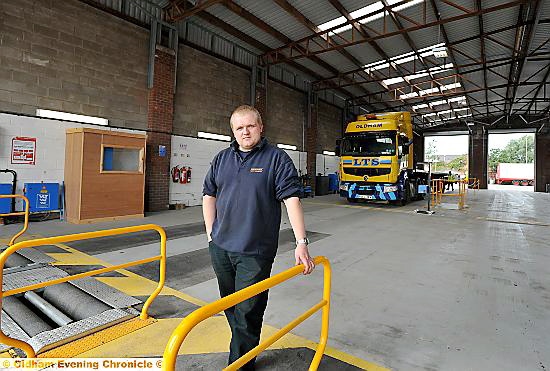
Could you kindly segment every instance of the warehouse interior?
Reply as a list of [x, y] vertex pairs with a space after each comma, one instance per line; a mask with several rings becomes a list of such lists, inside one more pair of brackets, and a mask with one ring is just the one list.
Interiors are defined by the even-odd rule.
[[[455, 370], [459, 369], [544, 370], [550, 367], [550, 254], [548, 250], [550, 215], [550, 1], [544, 0], [4, 0], [0, 2], [0, 228], [2, 275], [0, 357], [7, 360], [25, 358], [162, 358], [176, 327], [220, 298], [211, 262], [202, 211], [203, 183], [215, 155], [228, 147], [233, 139], [229, 119], [237, 105], [255, 106], [263, 118], [263, 137], [289, 155], [298, 173], [310, 252], [319, 264], [311, 275], [296, 277], [271, 288], [261, 336], [265, 341], [314, 305], [321, 309], [257, 355], [256, 370], [313, 369], [319, 352], [321, 370]], [[176, 369], [216, 370], [226, 368], [231, 332], [221, 309], [195, 327], [174, 354]], [[439, 171], [428, 150], [427, 138], [467, 135], [467, 154], [463, 174]], [[531, 164], [531, 175], [503, 175], [518, 165], [492, 161], [491, 136], [511, 133], [526, 134], [524, 165]], [[295, 237], [284, 207], [273, 274], [283, 273], [295, 266]], [[368, 154], [353, 153], [353, 140], [392, 122], [393, 138], [377, 135], [378, 143], [391, 143], [393, 151]], [[399, 180], [368, 187], [383, 171]], [[328, 301], [326, 275], [332, 275]]]

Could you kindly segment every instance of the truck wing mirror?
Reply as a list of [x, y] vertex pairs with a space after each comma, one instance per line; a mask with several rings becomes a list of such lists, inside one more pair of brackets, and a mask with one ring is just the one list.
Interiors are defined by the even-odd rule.
[[341, 141], [342, 140], [336, 140], [336, 144], [335, 151], [336, 156], [340, 156], [341, 152], [341, 147], [340, 149]]

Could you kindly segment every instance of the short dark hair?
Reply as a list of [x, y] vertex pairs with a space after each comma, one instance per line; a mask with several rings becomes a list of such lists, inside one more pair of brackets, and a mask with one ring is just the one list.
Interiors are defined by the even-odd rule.
[[253, 113], [256, 117], [256, 122], [261, 125], [263, 125], [262, 119], [260, 114], [258, 110], [254, 107], [249, 105], [241, 105], [236, 108], [233, 112], [230, 118], [230, 125], [232, 128], [233, 118], [234, 116], [238, 114], [247, 113]]

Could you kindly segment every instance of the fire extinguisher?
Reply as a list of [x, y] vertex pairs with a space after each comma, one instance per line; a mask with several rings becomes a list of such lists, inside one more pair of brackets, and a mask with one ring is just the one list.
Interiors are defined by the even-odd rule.
[[180, 169], [177, 167], [179, 166], [176, 166], [172, 168], [171, 173], [172, 180], [174, 183], [178, 183], [180, 179]]
[[179, 180], [181, 184], [186, 184], [187, 182], [187, 169], [186, 167], [182, 167], [180, 170], [180, 180]]
[[187, 169], [187, 183], [191, 183], [191, 169], [193, 168], [189, 167]]

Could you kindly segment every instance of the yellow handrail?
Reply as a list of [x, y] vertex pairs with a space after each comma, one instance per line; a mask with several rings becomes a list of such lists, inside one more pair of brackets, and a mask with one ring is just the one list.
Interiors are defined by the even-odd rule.
[[[162, 369], [166, 371], [174, 371], [177, 355], [182, 344], [189, 332], [200, 322], [222, 311], [273, 287], [303, 272], [305, 266], [299, 265], [271, 277], [204, 306], [196, 310], [183, 319], [173, 332], [168, 342], [163, 355]], [[301, 315], [230, 365], [226, 367], [223, 371], [232, 371], [237, 370], [314, 313], [322, 308], [322, 324], [319, 344], [309, 369], [312, 371], [317, 370], [325, 349], [328, 338], [329, 314], [330, 304], [331, 268], [327, 257], [319, 256], [314, 259], [316, 265], [324, 265], [324, 280], [323, 299]]]
[[[89, 239], [137, 232], [149, 230], [154, 230], [158, 232], [160, 236], [161, 250], [160, 255], [140, 260], [94, 270], [57, 279], [27, 286], [21, 288], [4, 291], [0, 291], [0, 314], [1, 312], [2, 298], [19, 293], [37, 289], [72, 280], [90, 276], [115, 270], [159, 260], [160, 269], [158, 285], [155, 290], [147, 300], [143, 306], [140, 316], [141, 319], [148, 319], [147, 311], [152, 302], [164, 287], [166, 268], [166, 234], [163, 228], [154, 224], [147, 224], [145, 225], [133, 226], [106, 230], [52, 237], [29, 240], [20, 242], [8, 247], [5, 251], [0, 254], [0, 287], [2, 287], [3, 279], [3, 267], [8, 257], [13, 253], [20, 249], [38, 246], [56, 244]], [[34, 358], [36, 355], [33, 348], [27, 343], [7, 336], [0, 330], [0, 342], [4, 344], [22, 349], [26, 354], [28, 358]]]
[[8, 246], [10, 246], [14, 244], [16, 239], [22, 235], [28, 228], [29, 216], [29, 202], [27, 198], [25, 196], [16, 194], [17, 195], [0, 195], [0, 198], [22, 198], [25, 204], [25, 211], [23, 212], [13, 212], [2, 214], [0, 214], [0, 217], [5, 216], [10, 216], [23, 215], [25, 216], [23, 229], [15, 235], [12, 238], [8, 244]]

